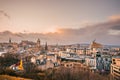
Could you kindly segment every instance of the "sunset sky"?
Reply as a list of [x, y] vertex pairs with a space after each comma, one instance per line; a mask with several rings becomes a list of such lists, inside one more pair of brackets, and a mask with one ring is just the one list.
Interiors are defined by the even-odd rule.
[[11, 31], [12, 32], [28, 32], [26, 33], [32, 32], [39, 33], [54, 32], [57, 30], [55, 29], [64, 28], [76, 29], [84, 27], [88, 25], [91, 25], [107, 21], [111, 18], [117, 18], [119, 17], [120, 19], [120, 0], [0, 0], [0, 32], [7, 30]]

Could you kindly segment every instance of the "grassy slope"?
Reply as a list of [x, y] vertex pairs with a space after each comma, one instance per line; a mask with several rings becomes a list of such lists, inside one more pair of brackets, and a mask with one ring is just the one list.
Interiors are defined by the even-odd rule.
[[30, 80], [32, 79], [28, 79], [17, 77], [16, 77], [5, 75], [0, 75], [0, 80]]

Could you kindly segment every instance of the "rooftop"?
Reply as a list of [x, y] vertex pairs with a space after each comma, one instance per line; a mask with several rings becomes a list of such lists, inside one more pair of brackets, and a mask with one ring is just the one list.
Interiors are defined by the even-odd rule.
[[103, 45], [94, 41], [90, 44], [90, 48], [102, 48], [103, 46]]

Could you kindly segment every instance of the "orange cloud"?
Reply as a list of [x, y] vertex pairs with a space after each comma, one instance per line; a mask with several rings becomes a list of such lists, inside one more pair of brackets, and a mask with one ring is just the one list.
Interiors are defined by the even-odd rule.
[[119, 18], [120, 20], [120, 14], [118, 15], [114, 15], [109, 17], [108, 19], [114, 21], [118, 20]]

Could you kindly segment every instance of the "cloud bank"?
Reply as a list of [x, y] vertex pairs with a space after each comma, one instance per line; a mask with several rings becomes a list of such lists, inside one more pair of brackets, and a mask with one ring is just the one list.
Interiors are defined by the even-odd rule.
[[65, 44], [82, 43], [89, 43], [95, 39], [99, 42], [103, 44], [111, 44], [120, 45], [120, 18], [117, 14], [117, 17], [113, 16], [111, 16], [109, 20], [105, 22], [99, 23], [81, 28], [76, 29], [72, 28], [73, 29], [69, 28], [62, 28], [58, 29], [58, 32], [54, 33], [49, 33], [45, 34], [39, 33], [12, 33], [8, 31], [2, 32], [0, 32], [0, 42], [3, 42], [8, 41], [9, 37], [11, 37], [13, 41], [20, 42], [22, 40], [27, 40], [36, 41], [38, 37], [39, 38], [40, 38], [43, 43], [48, 42], [48, 44]]

